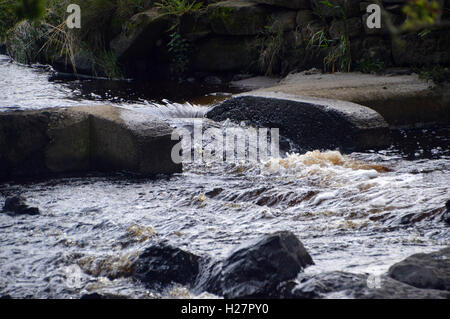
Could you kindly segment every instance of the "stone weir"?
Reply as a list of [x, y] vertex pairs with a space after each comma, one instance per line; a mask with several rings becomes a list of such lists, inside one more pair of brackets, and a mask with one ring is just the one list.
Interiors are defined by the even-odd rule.
[[0, 181], [23, 177], [35, 177], [92, 171], [126, 171], [146, 176], [150, 176], [158, 174], [170, 174], [182, 171], [182, 165], [174, 163], [171, 158], [172, 147], [178, 142], [171, 139], [172, 129], [168, 124], [151, 116], [122, 108], [104, 105], [105, 106], [89, 106], [62, 108], [52, 108], [28, 111], [12, 111], [0, 112]]
[[213, 108], [207, 113], [207, 117], [216, 121], [223, 121], [227, 119], [238, 122], [243, 121], [251, 125], [259, 127], [279, 128], [281, 136], [289, 139], [304, 150], [319, 149], [338, 149], [347, 152], [385, 147], [389, 145], [389, 126], [380, 114], [369, 108], [355, 103], [343, 101], [300, 96], [276, 92], [255, 92], [238, 95]]

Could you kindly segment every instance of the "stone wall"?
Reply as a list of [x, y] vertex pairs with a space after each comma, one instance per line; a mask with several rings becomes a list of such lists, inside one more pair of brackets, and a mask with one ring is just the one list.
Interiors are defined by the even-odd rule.
[[[329, 0], [335, 7], [331, 7], [318, 0], [227, 0], [225, 1], [206, 1], [204, 9], [199, 12], [182, 16], [179, 22], [179, 34], [189, 42], [188, 72], [241, 72], [284, 74], [294, 71], [299, 71], [313, 67], [323, 68], [325, 58], [336, 54], [341, 43], [343, 34], [349, 41], [347, 48], [351, 55], [351, 68], [355, 69], [359, 66], [373, 67], [384, 66], [418, 66], [430, 64], [450, 65], [450, 28], [446, 27], [432, 30], [428, 34], [409, 33], [396, 38], [388, 31], [387, 15], [382, 12], [381, 29], [369, 29], [366, 24], [367, 16], [366, 6], [376, 1], [344, 0]], [[156, 7], [135, 16], [123, 26], [122, 33], [111, 41], [111, 47], [128, 70], [146, 75], [165, 73], [170, 63], [171, 57], [166, 45], [170, 41], [168, 29], [174, 22], [173, 18], [163, 14]], [[389, 14], [394, 25], [401, 25], [405, 19], [401, 10], [404, 0], [382, 0], [383, 7]], [[323, 31], [323, 36], [327, 41], [327, 47], [312, 50], [310, 39], [319, 31]], [[336, 70], [344, 68], [337, 61], [325, 67]], [[449, 8], [449, 1], [441, 0], [442, 6]], [[448, 10], [444, 12], [443, 19], [448, 19]]]

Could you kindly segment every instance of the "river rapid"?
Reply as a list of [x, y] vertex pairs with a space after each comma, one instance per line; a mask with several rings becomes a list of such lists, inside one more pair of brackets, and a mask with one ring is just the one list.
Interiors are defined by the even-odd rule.
[[[195, 294], [184, 287], [177, 286], [165, 291], [152, 291], [130, 278], [132, 260], [152, 242], [166, 240], [176, 246], [201, 255], [223, 258], [236, 246], [261, 235], [281, 230], [289, 230], [296, 234], [310, 253], [315, 263], [304, 271], [312, 273], [337, 270], [359, 273], [382, 274], [393, 264], [414, 253], [435, 251], [450, 244], [450, 228], [441, 221], [444, 204], [450, 197], [450, 127], [395, 131], [393, 145], [387, 149], [345, 155], [335, 150], [318, 150], [301, 154], [283, 154], [266, 162], [220, 163], [191, 163], [183, 165], [183, 173], [151, 179], [138, 179], [122, 174], [89, 174], [85, 176], [0, 184], [0, 206], [7, 196], [21, 194], [42, 212], [37, 216], [11, 216], [0, 213], [0, 295], [9, 295], [15, 298], [78, 298], [84, 294], [95, 293], [131, 298], [191, 298], [212, 297], [207, 294]], [[0, 112], [5, 110], [100, 104], [112, 104], [155, 115], [178, 127], [191, 125], [192, 118], [201, 118], [212, 104], [232, 93], [233, 89], [188, 83], [171, 85], [127, 81], [63, 80], [53, 77], [49, 67], [40, 65], [31, 67], [16, 64], [0, 55]], [[207, 121], [208, 125], [224, 128], [238, 126], [229, 122], [219, 123]]]

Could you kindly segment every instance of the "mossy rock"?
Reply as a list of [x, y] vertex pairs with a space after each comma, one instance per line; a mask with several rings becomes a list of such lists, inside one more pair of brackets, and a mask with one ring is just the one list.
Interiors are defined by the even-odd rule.
[[143, 55], [154, 47], [155, 43], [162, 38], [169, 25], [169, 18], [156, 9], [154, 8], [144, 12], [138, 13], [125, 22], [122, 28], [122, 32], [115, 38], [111, 41], [110, 46], [114, 54], [119, 58], [124, 56]]
[[230, 0], [208, 6], [207, 10], [212, 29], [214, 33], [222, 35], [255, 35], [263, 31], [267, 23], [268, 13], [267, 9], [263, 6], [248, 1]]

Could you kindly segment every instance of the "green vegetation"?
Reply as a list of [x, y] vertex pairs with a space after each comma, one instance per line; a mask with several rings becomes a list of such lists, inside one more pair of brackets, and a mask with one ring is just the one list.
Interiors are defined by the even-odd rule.
[[439, 65], [435, 65], [433, 66], [427, 66], [414, 70], [419, 73], [419, 78], [429, 81], [431, 80], [435, 83], [442, 83], [447, 81], [450, 77], [450, 70]]
[[210, 22], [211, 21], [220, 19], [218, 20], [226, 21], [229, 17], [233, 12], [233, 8], [229, 7], [216, 7], [211, 13], [209, 17]]
[[179, 27], [182, 16], [188, 14], [194, 14], [198, 12], [202, 9], [203, 3], [199, 2], [186, 0], [162, 0], [161, 2], [155, 3], [155, 6], [161, 10], [164, 15], [174, 18], [172, 24], [168, 30], [170, 39], [168, 45], [168, 49], [170, 61], [169, 66], [169, 71], [172, 76], [178, 76], [187, 71], [189, 64], [189, 52], [190, 46], [188, 41], [182, 37]]
[[44, 18], [45, 14], [45, 10], [46, 0], [22, 0], [18, 2], [18, 3], [14, 5], [14, 9], [16, 16], [20, 21], [25, 19], [30, 20], [38, 20]]
[[341, 18], [344, 22], [344, 31], [338, 39], [329, 39], [324, 30], [316, 31], [309, 40], [307, 46], [307, 50], [312, 50], [313, 52], [317, 52], [323, 49], [327, 50], [327, 55], [324, 57], [323, 62], [324, 71], [333, 73], [336, 71], [350, 72], [352, 63], [352, 60], [350, 48], [350, 43], [346, 13], [341, 6], [332, 4], [327, 0], [319, 2], [324, 6], [315, 6], [315, 13], [322, 21], [326, 21], [319, 8], [328, 7], [337, 11], [341, 16]]
[[170, 70], [169, 70], [172, 75], [176, 75], [183, 74], [187, 70], [189, 63], [188, 53], [189, 53], [190, 46], [187, 40], [182, 37], [178, 32], [172, 32], [170, 35], [171, 40], [168, 44], [168, 49], [170, 56]]
[[405, 30], [415, 30], [424, 28], [432, 25], [436, 23], [438, 18], [439, 10], [439, 4], [437, 1], [419, 0], [409, 0], [402, 9], [403, 13], [406, 15], [406, 20], [402, 27]]
[[256, 45], [259, 50], [259, 54], [258, 65], [259, 69], [267, 76], [271, 76], [279, 73], [279, 65], [283, 57], [285, 48], [284, 45], [284, 33], [280, 30], [275, 29], [271, 26], [268, 26], [263, 34], [256, 40]]

